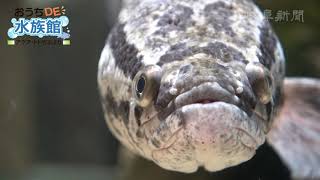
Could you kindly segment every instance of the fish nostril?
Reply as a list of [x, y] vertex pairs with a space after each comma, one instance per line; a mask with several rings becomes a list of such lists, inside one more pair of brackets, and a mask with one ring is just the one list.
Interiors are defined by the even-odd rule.
[[175, 91], [170, 89], [172, 89], [172, 84], [170, 83], [165, 83], [161, 85], [159, 89], [159, 93], [157, 99], [155, 103], [155, 106], [158, 108], [163, 108], [167, 107], [170, 102], [177, 96], [175, 95], [174, 95], [169, 91]]

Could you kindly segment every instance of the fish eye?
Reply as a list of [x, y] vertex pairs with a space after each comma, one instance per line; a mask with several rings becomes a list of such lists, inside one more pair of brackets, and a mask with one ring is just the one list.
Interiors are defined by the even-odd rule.
[[140, 76], [140, 77], [136, 85], [136, 94], [138, 97], [142, 97], [141, 96], [144, 90], [146, 81], [145, 82], [145, 77], [144, 76]]
[[149, 65], [147, 66], [146, 66], [136, 74], [133, 80], [133, 88], [132, 86], [133, 91], [133, 95], [137, 102], [140, 106], [145, 107], [149, 106], [153, 101], [155, 98], [158, 92], [160, 85], [161, 78], [162, 74], [162, 70], [159, 66], [155, 65]]
[[249, 81], [251, 86], [254, 93], [257, 97], [261, 103], [265, 104], [269, 103], [272, 97], [272, 93], [271, 89], [272, 83], [271, 85], [272, 79], [271, 81], [272, 77], [270, 71], [263, 66], [262, 64], [258, 63], [250, 63], [246, 66], [245, 70]]

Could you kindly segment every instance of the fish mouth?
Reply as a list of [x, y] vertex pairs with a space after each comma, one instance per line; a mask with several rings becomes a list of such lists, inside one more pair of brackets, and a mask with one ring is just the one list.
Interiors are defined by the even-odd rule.
[[244, 109], [243, 103], [241, 103], [240, 97], [233, 92], [222, 87], [219, 83], [215, 82], [206, 82], [196, 86], [195, 86], [188, 90], [182, 90], [182, 93], [181, 93], [175, 97], [163, 108], [161, 108], [159, 118], [163, 120], [165, 119], [171, 114], [183, 107], [188, 105], [192, 105], [199, 104], [203, 105], [221, 102], [234, 105], [236, 106], [249, 115], [248, 111], [245, 107]]
[[180, 108], [187, 105], [194, 104], [207, 104], [219, 102], [223, 102], [231, 104], [238, 106], [240, 104], [240, 100], [236, 95], [231, 93], [223, 88], [216, 82], [206, 82], [187, 91], [177, 96], [174, 100], [174, 102], [176, 109]]

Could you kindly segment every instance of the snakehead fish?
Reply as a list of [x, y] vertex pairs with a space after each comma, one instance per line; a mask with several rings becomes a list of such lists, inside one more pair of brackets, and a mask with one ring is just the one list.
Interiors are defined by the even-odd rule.
[[101, 55], [98, 70], [98, 83], [106, 121], [111, 131], [120, 142], [131, 151], [154, 162], [165, 169], [188, 173], [195, 172], [200, 166], [211, 172], [240, 164], [252, 158], [259, 147], [267, 140], [289, 168], [293, 177], [320, 177], [320, 80], [308, 78], [285, 78], [285, 59], [281, 45], [270, 24], [256, 5], [250, 0], [132, 0], [124, 2], [117, 22], [110, 33]]

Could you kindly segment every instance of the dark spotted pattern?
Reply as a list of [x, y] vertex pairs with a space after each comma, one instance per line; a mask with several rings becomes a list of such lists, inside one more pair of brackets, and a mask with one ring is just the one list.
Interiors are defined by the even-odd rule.
[[180, 68], [179, 73], [180, 75], [185, 74], [189, 72], [190, 72], [190, 71], [192, 67], [189, 63], [188, 65], [184, 65], [184, 66]]
[[266, 104], [266, 110], [268, 118], [267, 120], [270, 121], [272, 116], [273, 106], [273, 102], [268, 102], [270, 103]]
[[243, 110], [250, 116], [252, 115], [252, 109], [256, 108], [257, 100], [251, 88], [251, 84], [250, 86], [249, 82], [243, 81], [244, 85], [243, 92], [239, 95], [237, 96], [241, 99], [241, 103], [239, 107], [240, 108]]
[[218, 42], [214, 42], [216, 43], [209, 43], [208, 46], [204, 47], [199, 47], [195, 46], [191, 47], [187, 47], [185, 43], [175, 45], [170, 48], [166, 53], [166, 54], [160, 57], [160, 61], [157, 64], [161, 66], [166, 63], [174, 61], [181, 61], [185, 59], [187, 57], [194, 55], [194, 54], [203, 53], [210, 55], [215, 59], [219, 59], [225, 62], [236, 61], [241, 61], [247, 64], [248, 62], [243, 55], [243, 54], [234, 48], [226, 45], [224, 43]]
[[121, 69], [124, 73], [125, 75], [130, 76], [131, 79], [133, 79], [135, 75], [141, 67], [142, 65], [142, 56], [137, 57], [138, 51], [134, 45], [128, 44], [127, 40], [126, 39], [126, 35], [124, 31], [124, 26], [123, 24], [119, 24], [115, 26], [110, 35], [110, 46], [112, 50], [116, 63], [116, 66]]
[[160, 121], [164, 121], [168, 116], [176, 110], [176, 107], [174, 103], [172, 103], [166, 107], [162, 107], [164, 108], [157, 107], [157, 110], [160, 111], [162, 112], [160, 113], [158, 113], [157, 116]]
[[215, 3], [209, 4], [205, 7], [204, 11], [206, 18], [206, 20], [208, 24], [213, 26], [215, 30], [215, 31], [222, 32], [223, 32], [230, 36], [235, 36], [235, 34], [231, 27], [232, 22], [230, 19], [230, 18], [233, 14], [233, 8], [231, 5], [227, 5], [227, 4], [221, 1]]
[[141, 117], [143, 112], [143, 108], [139, 106], [136, 106], [134, 110], [134, 113], [137, 125], [140, 126], [141, 124]]
[[169, 103], [175, 96], [172, 95], [169, 91], [170, 87], [172, 87], [172, 84], [167, 83], [163, 83], [163, 85], [162, 83], [159, 89], [159, 93], [157, 99], [155, 103], [156, 108], [161, 109], [161, 108], [165, 108]]
[[275, 56], [274, 52], [276, 48], [277, 39], [268, 21], [265, 21], [262, 26], [262, 27], [259, 28], [261, 33], [260, 36], [260, 48], [261, 54], [258, 54], [258, 56], [260, 63], [270, 70], [273, 63], [274, 65], [275, 61]]
[[151, 142], [156, 148], [160, 148], [161, 143], [160, 142], [160, 141], [154, 138], [153, 139], [152, 137]]
[[275, 106], [275, 108], [277, 108], [281, 105], [283, 100], [282, 91], [282, 86], [277, 86], [273, 97], [274, 102]]
[[[118, 120], [122, 120], [126, 121], [123, 123], [128, 124], [129, 118], [129, 106], [130, 106], [128, 101], [119, 101], [115, 100], [110, 90], [107, 90], [107, 93], [101, 98], [103, 103], [104, 111], [114, 115], [117, 121]], [[110, 119], [111, 121], [115, 119]]]
[[161, 34], [164, 36], [165, 36], [169, 33], [168, 32], [175, 30], [182, 30], [180, 31], [186, 30], [186, 28], [190, 26], [194, 23], [192, 19], [191, 18], [192, 13], [193, 15], [193, 11], [191, 8], [181, 5], [178, 5], [174, 6], [170, 9], [163, 15], [159, 17], [158, 16], [159, 20], [157, 25], [161, 27], [160, 30], [156, 31], [155, 34]]

